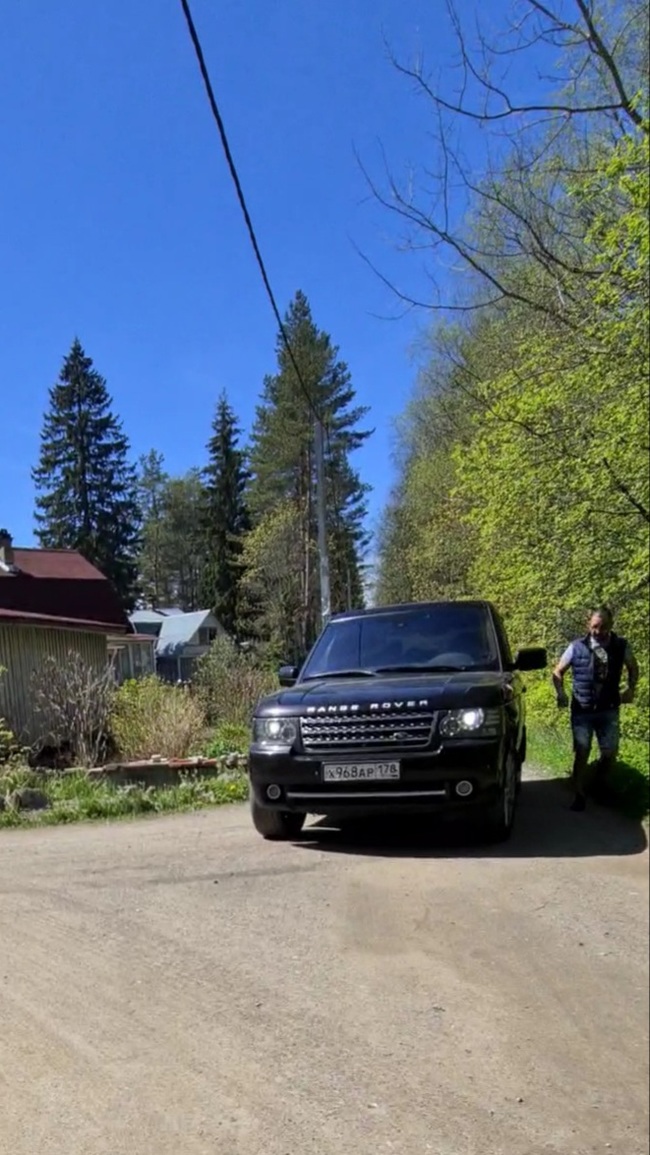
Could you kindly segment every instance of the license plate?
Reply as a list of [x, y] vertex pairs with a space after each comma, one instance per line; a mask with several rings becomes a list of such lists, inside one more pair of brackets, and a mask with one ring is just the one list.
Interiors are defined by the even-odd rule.
[[324, 763], [323, 768], [323, 780], [327, 782], [362, 781], [375, 781], [398, 780], [400, 776], [400, 762], [377, 762], [371, 763], [365, 762], [363, 763]]

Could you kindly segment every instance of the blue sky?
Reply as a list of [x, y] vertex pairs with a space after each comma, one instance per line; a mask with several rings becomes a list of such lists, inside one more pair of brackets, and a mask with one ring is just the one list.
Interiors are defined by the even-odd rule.
[[[4, 173], [0, 186], [0, 401], [1, 405], [0, 520], [23, 545], [32, 540], [33, 489], [30, 480], [47, 393], [75, 334], [106, 379], [136, 456], [156, 446], [173, 474], [202, 463], [216, 397], [225, 388], [245, 428], [250, 425], [264, 374], [274, 370], [275, 323], [257, 270], [200, 80], [178, 0], [31, 0], [4, 5], [0, 57], [0, 146]], [[360, 259], [354, 245], [366, 251], [390, 278], [416, 291], [429, 292], [416, 258], [398, 253], [395, 223], [370, 200], [354, 154], [355, 147], [378, 172], [380, 141], [398, 175], [405, 176], [410, 162], [423, 163], [431, 146], [427, 107], [395, 73], [386, 57], [384, 38], [408, 58], [424, 47], [429, 66], [444, 68], [451, 45], [442, 4], [426, 0], [248, 0], [193, 0], [193, 9], [244, 188], [278, 301], [283, 310], [298, 287], [307, 292], [316, 323], [329, 332], [351, 369], [360, 402], [369, 405], [376, 433], [357, 459], [363, 478], [373, 486], [370, 523], [375, 524], [388, 493], [394, 416], [404, 407], [416, 373], [409, 351], [425, 316], [379, 319], [397, 311], [397, 301]]]

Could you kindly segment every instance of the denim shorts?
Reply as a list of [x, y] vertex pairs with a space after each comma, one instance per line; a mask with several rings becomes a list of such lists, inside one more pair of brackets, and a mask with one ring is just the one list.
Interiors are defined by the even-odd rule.
[[573, 714], [571, 720], [574, 747], [583, 750], [590, 751], [594, 735], [595, 735], [601, 752], [617, 753], [619, 744], [619, 713], [617, 709], [596, 712]]

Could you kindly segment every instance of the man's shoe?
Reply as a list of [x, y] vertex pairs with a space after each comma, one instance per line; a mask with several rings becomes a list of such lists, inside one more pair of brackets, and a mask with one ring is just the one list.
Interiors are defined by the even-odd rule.
[[571, 812], [584, 812], [586, 808], [586, 797], [582, 794], [577, 794], [570, 808]]

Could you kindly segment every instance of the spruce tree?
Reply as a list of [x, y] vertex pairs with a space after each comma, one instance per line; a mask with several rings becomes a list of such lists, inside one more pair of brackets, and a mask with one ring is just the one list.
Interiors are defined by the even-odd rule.
[[229, 635], [236, 636], [240, 625], [240, 590], [242, 575], [241, 560], [244, 534], [250, 529], [245, 494], [249, 476], [245, 463], [245, 455], [240, 446], [240, 432], [235, 414], [228, 402], [227, 395], [223, 392], [218, 401], [212, 427], [212, 435], [207, 445], [208, 464], [204, 472], [205, 499], [204, 514], [204, 534], [206, 553], [203, 587], [204, 604], [211, 608]]
[[[286, 604], [299, 605], [299, 644], [291, 641], [296, 635], [296, 623], [287, 623], [286, 639], [278, 639], [278, 645], [308, 648], [319, 628], [318, 570], [315, 495], [314, 413], [321, 415], [326, 431], [326, 483], [332, 607], [334, 611], [363, 603], [362, 560], [367, 541], [364, 525], [367, 491], [352, 463], [351, 456], [371, 434], [359, 427], [368, 409], [354, 404], [355, 394], [349, 371], [329, 335], [316, 327], [306, 296], [297, 292], [285, 317], [285, 327], [302, 379], [302, 386], [280, 333], [277, 343], [277, 373], [266, 378], [252, 438], [249, 501], [254, 522], [259, 526], [289, 502], [299, 541], [301, 563], [292, 565], [293, 592], [287, 590], [288, 575], [282, 579], [282, 596]], [[267, 586], [265, 596], [273, 597], [273, 589]], [[260, 571], [260, 585], [264, 584], [263, 567]]]
[[129, 610], [135, 603], [137, 588], [139, 533], [139, 515], [135, 468], [129, 463], [129, 444], [119, 421], [112, 411], [112, 401], [104, 379], [94, 368], [91, 361], [76, 338], [62, 366], [58, 381], [49, 389], [49, 408], [43, 420], [39, 462], [31, 473], [37, 491], [35, 517], [37, 538], [43, 547], [77, 549], [111, 581], [124, 607]]

